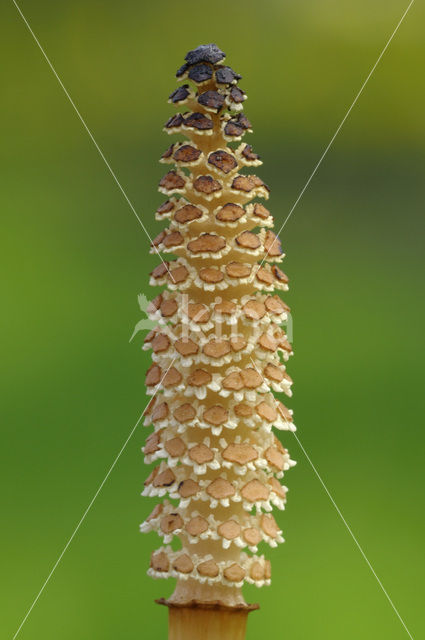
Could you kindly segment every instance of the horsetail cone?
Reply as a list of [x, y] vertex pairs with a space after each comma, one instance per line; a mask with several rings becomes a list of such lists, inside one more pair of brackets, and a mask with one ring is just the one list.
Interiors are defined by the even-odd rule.
[[[161, 157], [161, 163], [173, 165], [159, 183], [159, 191], [168, 198], [156, 211], [156, 220], [168, 220], [168, 226], [153, 241], [151, 251], [163, 255], [172, 253], [178, 258], [161, 262], [151, 273], [150, 284], [166, 288], [149, 304], [148, 315], [157, 325], [145, 338], [144, 349], [151, 349], [153, 363], [146, 375], [147, 392], [153, 397], [145, 413], [145, 424], [155, 427], [144, 445], [145, 463], [158, 463], [145, 482], [143, 495], [163, 498], [140, 528], [143, 532], [154, 531], [163, 538], [163, 546], [153, 552], [148, 573], [155, 578], [178, 578], [172, 598], [162, 602], [170, 607], [170, 638], [198, 637], [200, 624], [205, 630], [205, 638], [243, 638], [246, 613], [257, 605], [246, 605], [241, 589], [245, 582], [261, 586], [270, 584], [270, 562], [258, 549], [262, 542], [273, 548], [284, 539], [272, 513], [273, 507], [284, 510], [287, 490], [279, 480], [294, 463], [271, 429], [294, 430], [292, 414], [272, 392], [291, 394], [291, 381], [284, 365], [293, 351], [282, 326], [288, 318], [289, 309], [276, 292], [288, 290], [288, 278], [278, 265], [283, 257], [280, 241], [273, 232], [273, 217], [259, 199], [268, 199], [269, 189], [250, 169], [261, 164], [259, 157], [242, 139], [252, 126], [241, 109], [247, 95], [237, 86], [241, 76], [224, 63], [225, 54], [213, 43], [190, 50], [176, 76], [182, 83], [168, 98], [180, 110], [165, 123], [165, 132], [186, 136], [186, 141], [173, 142]], [[181, 543], [170, 546], [176, 536]]]

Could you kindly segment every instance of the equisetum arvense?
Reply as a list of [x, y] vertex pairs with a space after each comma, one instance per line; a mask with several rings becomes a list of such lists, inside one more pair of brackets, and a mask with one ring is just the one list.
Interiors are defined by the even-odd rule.
[[[163, 546], [152, 553], [149, 572], [152, 577], [177, 578], [176, 588], [170, 599], [160, 601], [169, 607], [169, 639], [176, 640], [206, 639], [241, 640], [245, 635], [247, 613], [258, 605], [247, 605], [241, 592], [244, 581], [259, 586], [270, 584], [270, 562], [258, 550], [259, 545], [275, 547], [284, 538], [271, 512], [273, 507], [284, 509], [287, 489], [278, 481], [294, 463], [271, 429], [294, 430], [292, 414], [272, 392], [289, 395], [292, 381], [284, 366], [292, 352], [284, 327], [290, 310], [277, 293], [288, 289], [288, 278], [278, 266], [283, 257], [280, 241], [273, 232], [273, 217], [258, 199], [268, 199], [269, 190], [262, 180], [249, 171], [261, 164], [259, 157], [242, 139], [252, 126], [241, 109], [247, 95], [236, 85], [241, 77], [225, 64], [225, 55], [214, 43], [191, 50], [175, 76], [184, 83], [171, 93], [168, 101], [180, 110], [165, 123], [165, 132], [185, 136], [187, 140], [173, 143], [161, 156], [161, 163], [173, 165], [159, 183], [159, 191], [168, 198], [156, 211], [157, 220], [168, 220], [168, 227], [154, 239], [151, 250], [164, 258], [151, 273], [151, 285], [166, 287], [150, 304], [147, 313], [156, 326], [145, 338], [144, 349], [151, 349], [153, 362], [145, 377], [147, 392], [153, 397], [145, 413], [145, 425], [155, 427], [144, 445], [145, 463], [157, 463], [145, 483], [143, 495], [163, 498], [140, 528], [143, 532], [154, 531], [163, 538]], [[166, 260], [168, 252], [178, 259]]]

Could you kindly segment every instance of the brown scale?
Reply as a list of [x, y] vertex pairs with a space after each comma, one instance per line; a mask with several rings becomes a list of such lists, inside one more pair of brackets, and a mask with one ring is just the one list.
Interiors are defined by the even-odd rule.
[[[163, 451], [163, 459], [174, 460], [173, 468], [163, 462], [153, 470], [145, 484], [148, 491], [165, 491], [178, 497], [176, 507], [157, 507], [145, 523], [154, 522], [159, 533], [179, 536], [182, 550], [176, 552], [166, 547], [152, 554], [150, 572], [155, 576], [190, 576], [189, 580], [179, 580], [171, 601], [191, 601], [196, 581], [196, 598], [205, 601], [219, 600], [227, 606], [245, 605], [239, 584], [247, 579], [261, 586], [270, 580], [270, 563], [262, 557], [244, 557], [243, 546], [254, 548], [264, 540], [281, 540], [279, 528], [272, 515], [263, 511], [258, 505], [284, 504], [286, 491], [274, 474], [281, 476], [289, 453], [270, 433], [270, 426], [277, 421], [291, 429], [292, 413], [271, 394], [270, 388], [288, 391], [291, 380], [282, 361], [293, 352], [280, 322], [285, 320], [290, 309], [272, 289], [287, 290], [288, 278], [276, 263], [284, 257], [280, 240], [271, 229], [273, 221], [269, 210], [257, 199], [268, 199], [269, 189], [262, 179], [249, 171], [261, 164], [259, 155], [242, 139], [253, 127], [241, 109], [247, 95], [236, 85], [241, 77], [224, 62], [224, 54], [214, 45], [203, 45], [189, 53], [176, 78], [184, 83], [170, 94], [169, 102], [182, 111], [168, 118], [163, 131], [187, 137], [169, 146], [160, 161], [174, 165], [159, 182], [159, 189], [168, 199], [157, 208], [156, 219], [168, 220], [168, 226], [153, 241], [154, 248], [167, 256], [167, 262], [156, 265], [151, 274], [151, 283], [167, 286], [149, 305], [148, 314], [162, 323], [145, 338], [145, 345], [153, 350], [155, 361], [146, 373], [145, 383], [150, 393], [160, 390], [144, 414], [156, 429], [146, 440], [144, 454], [152, 457]], [[246, 477], [240, 475], [240, 468], [248, 469]], [[176, 254], [178, 260], [168, 259], [168, 253]], [[223, 435], [227, 446], [219, 445]], [[246, 505], [257, 505], [250, 512]]]

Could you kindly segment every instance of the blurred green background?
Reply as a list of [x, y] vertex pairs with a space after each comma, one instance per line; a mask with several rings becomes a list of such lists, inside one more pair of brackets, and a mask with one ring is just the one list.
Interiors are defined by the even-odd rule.
[[[10, 0], [1, 4], [1, 207], [5, 219], [1, 238], [2, 278], [2, 410], [1, 485], [2, 638], [11, 638], [145, 405], [143, 379], [149, 356], [140, 350], [141, 338], [127, 342], [140, 315], [136, 295], [148, 291], [148, 273], [158, 261], [148, 254], [148, 241]], [[287, 299], [293, 309], [295, 355], [288, 368], [295, 381], [294, 407], [299, 437], [414, 637], [423, 637], [424, 513], [424, 345], [423, 248], [425, 45], [423, 37], [424, 5], [418, 1], [412, 8], [282, 234], [292, 288]], [[244, 76], [241, 86], [250, 95], [245, 111], [256, 127], [250, 141], [265, 160], [260, 174], [272, 188], [270, 207], [278, 223], [283, 221], [408, 3], [401, 0], [224, 2], [205, 3], [21, 0], [20, 6], [149, 231], [158, 232], [152, 213], [162, 200], [155, 187], [164, 170], [156, 161], [169, 142], [161, 127], [173, 110], [165, 101], [175, 84], [174, 73], [188, 49], [213, 40], [226, 51], [229, 63]], [[166, 638], [166, 610], [153, 604], [153, 598], [170, 595], [173, 584], [147, 578], [148, 555], [160, 540], [138, 534], [138, 526], [154, 503], [139, 496], [145, 474], [140, 451], [145, 433], [138, 428], [19, 636], [22, 640]], [[292, 435], [283, 438], [299, 465], [285, 479], [290, 488], [288, 509], [279, 517], [287, 543], [271, 553], [274, 577], [272, 588], [246, 588], [247, 600], [261, 602], [261, 610], [250, 616], [248, 637], [352, 639], [402, 639], [408, 637]]]

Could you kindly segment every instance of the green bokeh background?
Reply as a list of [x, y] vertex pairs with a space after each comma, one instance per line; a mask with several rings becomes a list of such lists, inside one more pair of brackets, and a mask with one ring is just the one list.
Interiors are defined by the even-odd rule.
[[[10, 0], [1, 6], [1, 208], [5, 218], [1, 238], [2, 278], [2, 407], [1, 490], [2, 637], [10, 640], [145, 405], [143, 379], [149, 356], [140, 350], [141, 336], [129, 345], [129, 337], [140, 316], [136, 295], [148, 291], [148, 273], [158, 261], [148, 254], [147, 239]], [[287, 299], [293, 309], [295, 355], [288, 368], [295, 381], [293, 401], [299, 437], [412, 634], [423, 638], [424, 510], [424, 344], [423, 249], [425, 45], [423, 39], [424, 5], [415, 3], [282, 233], [292, 287]], [[164, 170], [156, 161], [169, 141], [160, 128], [173, 110], [165, 100], [175, 85], [174, 72], [189, 48], [215, 40], [227, 53], [229, 63], [244, 75], [241, 85], [249, 94], [246, 112], [256, 128], [251, 140], [265, 162], [260, 174], [272, 188], [270, 206], [278, 224], [283, 221], [407, 5], [407, 0], [217, 2], [207, 3], [21, 0], [20, 6], [149, 231], [159, 232], [152, 213], [162, 200], [155, 187]], [[166, 638], [166, 611], [152, 601], [171, 592], [172, 582], [152, 581], [146, 574], [149, 553], [160, 541], [138, 533], [138, 526], [154, 504], [139, 496], [145, 474], [140, 451], [145, 433], [138, 428], [19, 635], [24, 640]], [[270, 553], [274, 576], [272, 588], [246, 588], [247, 599], [261, 602], [261, 610], [250, 616], [248, 638], [404, 639], [408, 637], [293, 436], [283, 438], [299, 465], [285, 479], [290, 488], [288, 509], [278, 517], [288, 542]]]

